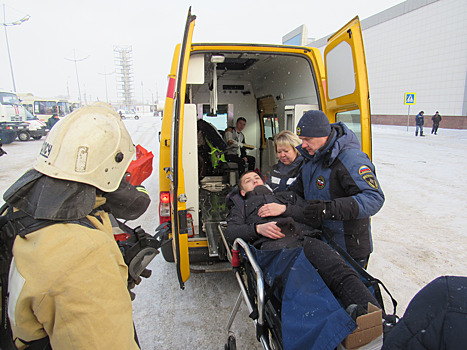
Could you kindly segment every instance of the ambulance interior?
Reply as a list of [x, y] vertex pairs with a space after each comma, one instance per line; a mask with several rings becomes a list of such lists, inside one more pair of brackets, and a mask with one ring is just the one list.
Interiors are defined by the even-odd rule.
[[194, 240], [205, 236], [209, 243], [209, 257], [221, 257], [219, 232], [226, 219], [225, 197], [239, 178], [235, 164], [221, 164], [213, 174], [201, 171], [204, 162], [210, 162], [199, 156], [198, 149], [204, 141], [197, 130], [197, 120], [201, 119], [211, 123], [223, 137], [226, 127], [235, 127], [236, 118], [244, 117], [247, 122], [244, 131], [245, 143], [255, 146], [253, 150], [248, 150], [247, 154], [256, 157], [256, 167], [263, 175], [267, 176], [271, 166], [277, 162], [273, 144], [274, 135], [283, 129], [294, 130], [297, 122], [304, 112], [311, 109], [319, 109], [320, 104], [316, 79], [311, 62], [304, 56], [290, 54], [265, 52], [195, 52], [190, 55], [184, 111], [183, 142], [183, 162], [187, 199], [187, 209], [190, 214]]

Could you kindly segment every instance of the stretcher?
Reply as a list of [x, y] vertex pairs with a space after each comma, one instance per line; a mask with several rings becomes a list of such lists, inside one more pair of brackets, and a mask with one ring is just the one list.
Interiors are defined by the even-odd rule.
[[[227, 335], [226, 350], [236, 349], [236, 338], [232, 326], [243, 300], [248, 308], [249, 317], [253, 320], [257, 339], [265, 349], [334, 349], [338, 347], [345, 350], [340, 343], [357, 328], [356, 323], [347, 313], [325, 284], [316, 270], [306, 258], [301, 247], [272, 251], [258, 250], [238, 237], [231, 248], [232, 254], [228, 254], [240, 291], [232, 310], [226, 327]], [[383, 305], [383, 300], [378, 297], [378, 301]], [[382, 335], [378, 341], [382, 344]]]

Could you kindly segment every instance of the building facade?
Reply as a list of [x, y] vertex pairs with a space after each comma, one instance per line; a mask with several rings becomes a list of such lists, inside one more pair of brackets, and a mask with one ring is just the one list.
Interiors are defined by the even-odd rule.
[[[407, 125], [408, 115], [408, 105], [404, 104], [405, 93], [416, 93], [415, 104], [410, 107], [409, 125], [414, 125], [414, 116], [422, 109], [425, 113], [425, 126], [431, 126], [431, 117], [437, 110], [443, 116], [441, 127], [467, 129], [467, 0], [408, 0], [361, 21], [367, 64], [370, 92], [372, 122], [378, 124]], [[332, 34], [318, 40], [309, 42], [307, 46], [318, 47], [323, 53], [328, 37]]]

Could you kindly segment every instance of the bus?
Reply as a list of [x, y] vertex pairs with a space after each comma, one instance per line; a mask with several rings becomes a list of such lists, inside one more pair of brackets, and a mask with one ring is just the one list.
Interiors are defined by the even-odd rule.
[[36, 116], [39, 120], [43, 121], [47, 121], [53, 114], [58, 114], [60, 118], [70, 113], [71, 113], [70, 105], [67, 99], [63, 99], [43, 98], [35, 97], [31, 94], [20, 94], [23, 106], [31, 113]]
[[256, 158], [257, 166], [265, 175], [277, 160], [273, 145], [273, 139], [276, 133], [286, 129], [294, 131], [299, 120], [306, 110], [322, 110], [328, 117], [331, 123], [342, 121], [357, 134], [363, 150], [371, 159], [371, 131], [368, 80], [360, 22], [357, 16], [331, 36], [323, 54], [315, 47], [244, 43], [191, 43], [196, 17], [189, 10], [182, 44], [176, 46], [170, 71], [160, 136], [159, 193], [159, 223], [164, 224], [172, 244], [163, 245], [161, 249], [165, 260], [175, 262], [181, 289], [191, 274], [200, 264], [227, 260], [228, 252], [224, 245], [222, 233], [226, 226], [225, 198], [237, 181], [229, 167], [219, 168], [216, 174], [207, 175], [201, 171], [204, 160], [198, 152], [200, 144], [198, 120], [205, 120], [222, 134], [226, 128], [234, 126], [238, 116], [248, 120], [244, 131], [246, 142], [255, 148], [247, 152]]

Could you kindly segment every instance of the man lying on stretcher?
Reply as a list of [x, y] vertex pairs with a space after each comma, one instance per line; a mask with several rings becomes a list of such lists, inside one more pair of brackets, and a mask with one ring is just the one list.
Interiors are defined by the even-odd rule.
[[[250, 171], [243, 174], [239, 180], [239, 192], [230, 196], [231, 208], [227, 221], [228, 225], [225, 235], [228, 242], [232, 244], [236, 238], [241, 238], [258, 249], [267, 250], [302, 247], [306, 257], [318, 272], [335, 297], [340, 300], [353, 319], [360, 315], [367, 313], [367, 306], [369, 302], [378, 307], [378, 302], [363, 283], [357, 274], [334, 249], [319, 239], [320, 231], [312, 228], [306, 221], [303, 212], [307, 204], [305, 200], [299, 197], [293, 192], [282, 192], [275, 194], [265, 185], [261, 177], [256, 172]], [[281, 216], [275, 216], [274, 206], [263, 206], [272, 203], [286, 205], [287, 209]]]

